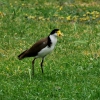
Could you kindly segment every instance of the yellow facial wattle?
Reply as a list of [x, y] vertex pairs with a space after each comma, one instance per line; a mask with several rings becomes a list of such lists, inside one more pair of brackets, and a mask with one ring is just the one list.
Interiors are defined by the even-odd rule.
[[62, 31], [57, 31], [57, 35], [59, 36], [63, 36], [64, 35], [60, 32]]

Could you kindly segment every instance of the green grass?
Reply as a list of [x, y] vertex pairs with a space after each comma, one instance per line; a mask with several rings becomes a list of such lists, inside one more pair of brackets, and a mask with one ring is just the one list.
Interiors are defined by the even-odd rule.
[[[51, 1], [45, 0], [33, 0], [28, 0], [30, 1], [24, 0], [2, 0], [0, 3], [0, 100], [100, 100], [100, 13], [99, 0], [91, 0], [91, 2], [84, 0], [80, 0], [80, 2], [72, 0], [58, 0], [49, 0]], [[54, 51], [49, 55], [45, 58], [44, 65], [44, 74], [41, 73], [40, 63], [41, 59], [37, 59], [35, 63], [35, 74], [33, 78], [30, 76], [32, 63], [33, 58], [28, 58], [21, 61], [18, 60], [17, 57], [21, 52], [28, 48], [38, 40], [43, 37], [45, 37], [55, 28], [59, 28], [64, 35], [64, 37], [58, 38], [58, 42]], [[76, 16], [78, 16], [77, 19], [72, 19]], [[89, 14], [86, 13], [89, 12]]]

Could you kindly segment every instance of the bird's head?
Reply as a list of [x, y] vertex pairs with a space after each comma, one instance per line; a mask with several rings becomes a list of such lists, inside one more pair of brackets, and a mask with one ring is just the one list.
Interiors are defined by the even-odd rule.
[[50, 34], [50, 35], [59, 36], [63, 36], [63, 35], [59, 29], [54, 29]]

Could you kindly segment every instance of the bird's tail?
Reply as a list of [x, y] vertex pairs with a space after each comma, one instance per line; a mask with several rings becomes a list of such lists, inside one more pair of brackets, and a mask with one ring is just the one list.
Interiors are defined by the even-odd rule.
[[24, 58], [25, 58], [25, 54], [27, 50], [26, 50], [23, 52], [19, 55], [18, 54], [18, 59], [21, 60]]

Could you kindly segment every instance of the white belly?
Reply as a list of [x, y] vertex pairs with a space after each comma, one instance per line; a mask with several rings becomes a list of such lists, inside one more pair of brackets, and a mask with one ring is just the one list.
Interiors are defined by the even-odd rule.
[[55, 36], [51, 35], [50, 34], [50, 38], [52, 43], [50, 47], [46, 46], [45, 48], [40, 51], [36, 57], [38, 58], [39, 57], [44, 57], [51, 52], [52, 52], [52, 51], [54, 48], [56, 44], [57, 40], [57, 38]]
[[37, 57], [43, 57], [50, 53], [54, 48], [54, 46], [51, 46], [50, 48], [47, 46], [39, 52]]

